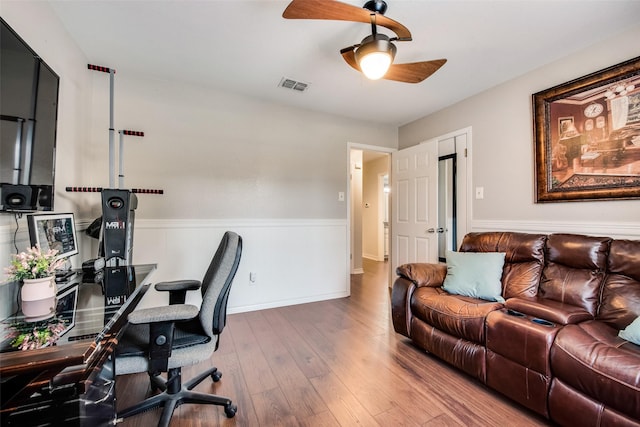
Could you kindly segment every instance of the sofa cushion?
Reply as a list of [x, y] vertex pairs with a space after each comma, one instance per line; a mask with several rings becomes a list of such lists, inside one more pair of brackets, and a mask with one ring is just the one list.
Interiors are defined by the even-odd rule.
[[606, 237], [596, 237], [568, 234], [553, 234], [548, 237], [547, 244], [547, 263], [543, 271], [539, 291], [541, 297], [584, 308], [594, 317], [597, 311], [599, 296], [605, 273], [608, 253], [611, 239]]
[[595, 321], [589, 321], [565, 326], [557, 335], [551, 350], [551, 366], [553, 375], [579, 392], [588, 395], [607, 406], [636, 419], [640, 419], [640, 347], [617, 337], [618, 331], [603, 322]]
[[608, 272], [603, 287], [601, 304], [598, 312], [597, 319], [606, 322], [614, 328], [619, 330], [624, 328], [640, 315], [640, 241], [620, 240], [612, 240], [607, 265]]
[[475, 298], [450, 294], [440, 288], [426, 287], [421, 287], [416, 289], [411, 298], [411, 310], [414, 316], [426, 323], [448, 334], [480, 344], [485, 344], [485, 318], [489, 312], [503, 308], [503, 303], [491, 302]]
[[518, 296], [531, 297], [537, 294], [540, 277], [544, 263], [546, 235], [509, 232], [478, 232], [465, 235], [460, 247], [460, 252], [506, 252], [502, 279], [503, 289], [502, 294], [505, 299]]
[[486, 300], [492, 301], [505, 302], [501, 295], [502, 291], [502, 285], [501, 280], [504, 263], [505, 253], [474, 253], [470, 252], [462, 253], [447, 250], [446, 255], [447, 273], [442, 288], [448, 292], [454, 294], [474, 297]]
[[485, 361], [486, 357], [486, 350], [484, 345], [473, 343], [441, 331], [415, 317], [411, 321], [411, 339], [419, 346], [435, 356], [460, 369], [484, 383], [486, 379]]
[[640, 317], [638, 317], [629, 325], [618, 333], [618, 336], [624, 339], [640, 346]]

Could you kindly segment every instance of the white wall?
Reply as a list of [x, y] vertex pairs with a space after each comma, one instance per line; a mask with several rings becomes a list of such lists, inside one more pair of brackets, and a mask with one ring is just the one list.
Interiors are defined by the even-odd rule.
[[[134, 262], [158, 262], [160, 266], [154, 277], [156, 281], [185, 277], [196, 278], [202, 275], [224, 229], [236, 229], [245, 237], [245, 252], [229, 302], [230, 311], [240, 311], [348, 295], [349, 274], [347, 262], [347, 205], [338, 201], [338, 191], [347, 192], [347, 144], [351, 142], [388, 147], [397, 146], [397, 128], [296, 109], [235, 95], [209, 88], [133, 75], [113, 64], [102, 63], [97, 52], [91, 62], [116, 69], [115, 90], [115, 128], [145, 131], [145, 138], [125, 137], [125, 187], [164, 189], [165, 195], [139, 195], [134, 242]], [[108, 74], [86, 70], [87, 60], [68, 37], [46, 2], [2, 2], [2, 15], [61, 77], [56, 184], [56, 211], [73, 211], [83, 225], [99, 215], [100, 196], [95, 193], [63, 193], [64, 186], [108, 186]], [[7, 259], [12, 251], [13, 218], [3, 214], [0, 225], [1, 259]], [[248, 272], [256, 272], [257, 284], [248, 286]], [[152, 293], [151, 300], [161, 300]]]
[[399, 148], [405, 148], [470, 125], [473, 130], [472, 187], [484, 186], [484, 199], [472, 201], [470, 231], [495, 230], [516, 230], [538, 232], [573, 232], [640, 239], [640, 200], [575, 202], [536, 204], [534, 191], [533, 126], [531, 99], [532, 94], [640, 55], [640, 25], [634, 29], [556, 62], [474, 96], [450, 107], [401, 127], [399, 131]]
[[[272, 104], [211, 89], [174, 82], [159, 81], [118, 71], [116, 82], [116, 124], [117, 128], [145, 131], [144, 138], [129, 137], [125, 141], [125, 183], [127, 187], [163, 189], [165, 195], [139, 195], [133, 260], [158, 262], [157, 281], [186, 277], [196, 278], [202, 273], [225, 228], [237, 230], [245, 239], [245, 251], [229, 303], [230, 312], [270, 307], [349, 295], [349, 272], [347, 262], [347, 207], [345, 201], [338, 201], [338, 193], [347, 191], [347, 143], [354, 142], [385, 146], [396, 146], [397, 129]], [[83, 185], [104, 185], [108, 175], [105, 166], [107, 134], [106, 125], [108, 102], [105, 78], [97, 74], [94, 79], [93, 112], [90, 167], [95, 171]], [[257, 282], [249, 286], [249, 272], [256, 272]], [[190, 221], [186, 230], [183, 221]]]

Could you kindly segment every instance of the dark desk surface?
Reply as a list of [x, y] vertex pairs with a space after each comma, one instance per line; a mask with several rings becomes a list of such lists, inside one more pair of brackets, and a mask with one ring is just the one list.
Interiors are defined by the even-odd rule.
[[[68, 328], [55, 344], [43, 348], [21, 351], [9, 346], [10, 339], [6, 335], [17, 325], [25, 324], [27, 319], [20, 313], [0, 323], [0, 381], [3, 387], [2, 406], [6, 404], [4, 391], [6, 383], [13, 377], [21, 377], [21, 382], [37, 382], [40, 386], [60, 380], [61, 372], [71, 370], [76, 378], [87, 378], [91, 372], [114, 347], [126, 321], [126, 317], [136, 306], [149, 286], [149, 278], [157, 265], [148, 264], [131, 266], [105, 268], [102, 279], [95, 280], [79, 272], [67, 285], [58, 284], [58, 309], [63, 311], [57, 315], [67, 319]], [[67, 303], [61, 304], [61, 300]]]

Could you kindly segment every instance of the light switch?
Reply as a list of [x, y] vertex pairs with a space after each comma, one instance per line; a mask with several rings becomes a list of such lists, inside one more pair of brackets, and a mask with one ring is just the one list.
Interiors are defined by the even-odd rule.
[[483, 199], [484, 197], [484, 188], [482, 187], [476, 187], [475, 194], [476, 199]]
[[338, 201], [344, 201], [345, 199], [345, 193], [343, 192], [339, 192], [338, 195]]

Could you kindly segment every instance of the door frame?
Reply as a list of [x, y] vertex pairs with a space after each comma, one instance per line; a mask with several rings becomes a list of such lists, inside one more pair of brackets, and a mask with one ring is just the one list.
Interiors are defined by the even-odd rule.
[[[457, 231], [458, 247], [462, 239], [471, 229], [471, 219], [473, 214], [472, 167], [472, 127], [468, 126], [421, 142], [424, 143], [434, 139], [441, 141], [462, 135], [466, 136], [464, 151], [456, 151], [458, 158], [457, 164], [458, 180], [460, 184], [464, 183], [464, 188], [458, 185], [457, 214], [459, 219]], [[346, 263], [347, 281], [350, 293], [352, 264], [351, 253], [351, 180], [351, 150], [377, 151], [390, 154], [395, 152], [399, 149], [380, 146], [348, 142], [346, 149], [346, 196], [345, 200], [347, 213], [346, 236], [346, 252], [345, 257]], [[392, 286], [395, 272], [389, 271], [389, 286]], [[392, 209], [390, 209], [389, 216], [390, 224], [392, 221]], [[393, 163], [391, 162], [389, 173], [391, 178]], [[392, 257], [390, 244], [389, 260]], [[390, 237], [394, 229], [390, 228]], [[390, 202], [393, 203], [393, 195]]]
[[347, 213], [346, 242], [346, 262], [349, 287], [349, 294], [350, 292], [350, 278], [353, 268], [353, 261], [351, 256], [352, 240], [352, 209], [351, 204], [352, 200], [351, 189], [351, 150], [373, 151], [388, 154], [390, 154], [398, 150], [394, 148], [357, 143], [349, 142], [347, 143], [346, 182], [346, 196], [345, 200]]

